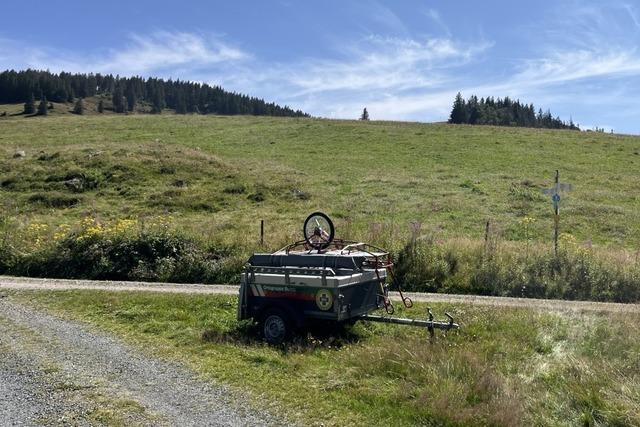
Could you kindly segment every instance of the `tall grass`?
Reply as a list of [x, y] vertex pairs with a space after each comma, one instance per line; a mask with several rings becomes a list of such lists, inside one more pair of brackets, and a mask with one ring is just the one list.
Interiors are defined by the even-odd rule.
[[[461, 321], [462, 327], [430, 342], [426, 330], [396, 325], [359, 322], [344, 333], [327, 337], [311, 332], [279, 347], [268, 346], [255, 338], [249, 325], [237, 323], [235, 316], [236, 298], [231, 296], [93, 291], [70, 291], [66, 292], [24, 292], [9, 296], [43, 305], [67, 316], [72, 316], [124, 337], [145, 349], [183, 361], [205, 376], [250, 392], [246, 401], [260, 410], [274, 410], [291, 416], [294, 423], [305, 425], [482, 426], [510, 426], [639, 425], [638, 399], [640, 390], [640, 332], [636, 326], [640, 317], [635, 313], [554, 311], [486, 307], [469, 305], [433, 305], [435, 312], [448, 311]], [[427, 307], [417, 302], [413, 309], [398, 308], [398, 315], [404, 317], [423, 317]]]
[[600, 251], [577, 244], [571, 236], [563, 235], [557, 257], [548, 246], [538, 244], [503, 242], [497, 246], [470, 239], [452, 239], [442, 242], [429, 238], [413, 239], [397, 253], [396, 280], [407, 290], [415, 291], [558, 299], [627, 302], [640, 302], [640, 263], [623, 250], [617, 253]]
[[[517, 242], [502, 240], [496, 233], [488, 233], [484, 240], [462, 238], [441, 240], [433, 233], [423, 233], [418, 223], [411, 224], [411, 235], [403, 246], [398, 225], [377, 223], [371, 226], [368, 237], [375, 244], [394, 248], [396, 286], [411, 291], [560, 299], [626, 302], [640, 302], [640, 263], [636, 255], [624, 250], [603, 250], [580, 244], [569, 234], [561, 235], [559, 254], [555, 256], [549, 246], [527, 240]], [[172, 217], [159, 217], [143, 219], [124, 219], [104, 222], [88, 217], [76, 224], [64, 224], [54, 227], [42, 223], [4, 224], [0, 244], [0, 273], [41, 277], [160, 281], [184, 283], [238, 283], [242, 266], [252, 252], [276, 249], [295, 239], [295, 235], [282, 235], [273, 248], [259, 247], [257, 242], [242, 242], [231, 245], [185, 233], [174, 226]]]

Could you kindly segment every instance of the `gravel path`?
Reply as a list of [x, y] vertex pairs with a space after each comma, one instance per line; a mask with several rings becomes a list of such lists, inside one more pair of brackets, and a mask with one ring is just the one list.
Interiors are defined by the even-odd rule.
[[104, 424], [200, 426], [235, 425], [270, 425], [283, 423], [267, 414], [252, 412], [237, 395], [231, 395], [225, 387], [202, 380], [180, 365], [147, 356], [123, 343], [94, 330], [90, 327], [61, 319], [11, 301], [10, 298], [0, 298], [0, 425], [89, 425]]
[[[31, 290], [68, 290], [75, 289], [121, 291], [141, 291], [202, 294], [218, 294], [237, 295], [239, 287], [230, 285], [179, 284], [169, 283], [128, 282], [79, 280], [26, 278], [5, 276], [0, 276], [0, 289]], [[640, 304], [627, 304], [584, 301], [548, 300], [542, 299], [462, 295], [423, 293], [404, 293], [414, 301], [421, 302], [464, 303], [487, 306], [531, 308], [550, 311], [594, 311], [640, 313]], [[392, 292], [391, 298], [396, 301], [400, 301], [400, 296], [396, 292]]]

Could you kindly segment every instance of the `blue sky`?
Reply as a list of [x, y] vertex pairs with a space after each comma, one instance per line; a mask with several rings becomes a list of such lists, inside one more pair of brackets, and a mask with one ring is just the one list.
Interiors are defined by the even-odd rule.
[[619, 132], [640, 134], [640, 0], [519, 2], [513, 1], [351, 1], [295, 2], [291, 0], [271, 1], [138, 1], [38, 0], [3, 4], [0, 31], [0, 69], [30, 67], [55, 71], [92, 72], [180, 78], [222, 85], [226, 89], [254, 95], [324, 117], [357, 118], [365, 105], [373, 119], [422, 121], [441, 121], [447, 118], [455, 94], [520, 98], [580, 124], [582, 128], [601, 127]]

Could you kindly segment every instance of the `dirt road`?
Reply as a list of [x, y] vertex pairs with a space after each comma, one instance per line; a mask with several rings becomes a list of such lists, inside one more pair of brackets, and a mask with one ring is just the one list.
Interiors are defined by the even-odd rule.
[[[235, 295], [238, 291], [238, 286], [226, 285], [182, 284], [164, 283], [103, 281], [50, 279], [23, 278], [0, 276], [0, 289], [29, 290], [69, 290], [73, 289], [123, 291], [137, 291], [206, 294], [222, 294]], [[478, 305], [504, 307], [521, 307], [555, 311], [565, 311], [563, 310], [622, 312], [640, 313], [640, 304], [626, 304], [583, 301], [547, 300], [541, 299], [461, 295], [422, 293], [404, 293], [414, 301], [419, 302], [463, 303]], [[400, 296], [394, 292], [391, 297], [395, 301], [400, 300]]]
[[15, 302], [9, 296], [0, 298], [0, 425], [178, 425], [182, 426], [219, 425], [282, 425], [282, 420], [278, 420], [263, 412], [258, 413], [225, 387], [201, 379], [180, 365], [151, 357], [88, 326], [61, 319]]

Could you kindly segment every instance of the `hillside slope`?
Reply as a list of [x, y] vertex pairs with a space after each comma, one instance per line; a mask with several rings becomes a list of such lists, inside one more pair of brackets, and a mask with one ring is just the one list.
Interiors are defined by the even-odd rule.
[[[179, 115], [80, 116], [62, 115], [43, 118], [0, 117], [0, 199], [6, 215], [53, 223], [74, 220], [90, 212], [105, 218], [173, 214], [178, 222], [198, 234], [207, 233], [231, 239], [256, 239], [259, 219], [267, 220], [267, 242], [280, 242], [299, 234], [299, 225], [307, 213], [322, 208], [336, 219], [340, 233], [364, 238], [380, 229], [375, 223], [388, 224], [389, 241], [409, 234], [409, 222], [421, 222], [422, 231], [444, 236], [482, 236], [487, 218], [508, 238], [548, 241], [552, 227], [551, 203], [541, 190], [551, 186], [555, 169], [561, 169], [561, 181], [574, 184], [574, 190], [562, 199], [562, 230], [595, 243], [636, 247], [640, 237], [640, 183], [635, 172], [640, 162], [640, 141], [638, 137], [546, 130], [407, 123], [339, 121], [312, 119]], [[523, 234], [522, 218], [536, 219]], [[15, 151], [24, 151], [25, 157], [14, 158]]]

